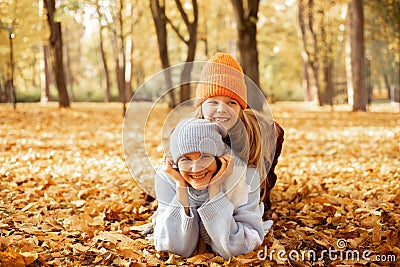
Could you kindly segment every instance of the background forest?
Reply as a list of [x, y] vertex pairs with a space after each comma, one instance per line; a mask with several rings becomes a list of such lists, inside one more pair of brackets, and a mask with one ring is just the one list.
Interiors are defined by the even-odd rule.
[[[137, 88], [151, 75], [169, 66], [190, 61], [205, 61], [217, 51], [229, 52], [239, 59], [247, 75], [255, 81], [270, 100], [314, 100], [321, 105], [353, 102], [349, 97], [348, 89], [353, 91], [368, 103], [373, 99], [398, 101], [399, 89], [400, 0], [332, 1], [295, 0], [247, 1], [190, 1], [88, 0], [80, 1], [72, 0], [56, 1], [2, 0], [0, 6], [0, 102], [13, 102], [13, 87], [17, 102], [48, 101], [59, 101], [61, 106], [68, 106], [71, 101], [128, 101]], [[351, 84], [352, 49], [354, 58], [361, 61], [359, 84]], [[177, 102], [184, 100], [190, 92], [182, 87], [180, 98], [175, 96]], [[352, 33], [360, 33], [360, 28], [362, 33], [354, 43]], [[352, 11], [355, 19], [351, 20]], [[363, 104], [358, 109], [365, 109]]]

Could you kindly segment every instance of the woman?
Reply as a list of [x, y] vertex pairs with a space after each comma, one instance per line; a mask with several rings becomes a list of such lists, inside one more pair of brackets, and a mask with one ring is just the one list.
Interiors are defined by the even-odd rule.
[[155, 187], [158, 203], [158, 208], [153, 218], [154, 230], [154, 242], [157, 250], [170, 252], [188, 257], [194, 253], [201, 237], [213, 250], [225, 259], [252, 251], [261, 244], [264, 236], [262, 219], [263, 209], [263, 203], [259, 203], [260, 193], [259, 189], [260, 177], [256, 169], [248, 167], [245, 163], [229, 154], [229, 147], [223, 142], [223, 137], [227, 138], [225, 129], [221, 125], [202, 119], [187, 119], [179, 122], [171, 135], [170, 144], [170, 149], [172, 160], [165, 158], [163, 167], [158, 170], [155, 181]]
[[207, 63], [203, 69], [201, 75], [201, 82], [197, 87], [196, 93], [197, 105], [196, 117], [203, 118], [219, 123], [229, 132], [230, 140], [226, 140], [226, 142], [238, 156], [250, 166], [256, 168], [260, 174], [261, 178], [261, 200], [265, 205], [265, 209], [264, 220], [266, 217], [266, 213], [271, 207], [270, 192], [275, 185], [277, 177], [274, 171], [280, 155], [284, 138], [284, 132], [280, 125], [272, 120], [251, 109], [248, 105], [247, 98], [247, 89], [243, 71], [240, 65], [231, 55], [224, 53], [216, 53]]

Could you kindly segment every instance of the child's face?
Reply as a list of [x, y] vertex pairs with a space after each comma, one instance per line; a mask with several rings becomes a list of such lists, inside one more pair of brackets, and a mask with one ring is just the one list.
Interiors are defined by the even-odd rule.
[[241, 108], [238, 102], [230, 97], [222, 96], [218, 96], [206, 99], [202, 104], [202, 111], [204, 118], [218, 123], [224, 127], [228, 131], [234, 126], [237, 121]]
[[185, 154], [179, 159], [177, 163], [180, 173], [187, 183], [191, 185], [194, 189], [198, 190], [202, 190], [206, 188], [217, 171], [218, 167], [217, 162], [214, 155], [204, 153], [203, 155], [199, 152], [193, 152]]

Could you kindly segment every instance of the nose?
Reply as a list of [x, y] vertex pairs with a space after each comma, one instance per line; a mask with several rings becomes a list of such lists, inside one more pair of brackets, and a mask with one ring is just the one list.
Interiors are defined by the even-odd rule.
[[201, 162], [197, 160], [193, 161], [192, 162], [192, 172], [198, 172], [203, 170], [204, 168], [204, 166], [201, 166], [204, 164], [201, 164]]
[[226, 105], [224, 103], [220, 102], [217, 107], [217, 112], [225, 112], [226, 108]]

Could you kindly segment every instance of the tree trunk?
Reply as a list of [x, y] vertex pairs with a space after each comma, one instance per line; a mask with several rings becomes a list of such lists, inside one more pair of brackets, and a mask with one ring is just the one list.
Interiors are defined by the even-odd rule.
[[116, 35], [117, 53], [117, 55], [119, 59], [119, 63], [117, 67], [120, 78], [119, 88], [120, 98], [123, 104], [125, 111], [125, 104], [127, 99], [126, 96], [126, 81], [125, 77], [126, 65], [125, 45], [124, 28], [124, 22], [122, 14], [123, 12], [123, 1], [119, 1], [120, 6], [119, 9], [119, 30], [119, 34]]
[[[73, 102], [75, 98], [74, 94], [73, 85], [73, 76], [72, 72], [70, 54], [70, 50], [68, 45], [68, 41], [64, 43], [64, 50], [66, 57], [66, 63], [65, 61], [66, 69], [66, 75], [67, 83], [69, 86], [69, 93], [70, 93], [69, 97], [71, 102]], [[66, 40], [68, 40], [68, 32], [67, 27], [64, 27], [65, 30], [64, 35]]]
[[126, 39], [125, 58], [125, 72], [124, 76], [125, 94], [125, 98], [128, 102], [132, 97], [133, 95], [132, 92], [132, 84], [131, 80], [132, 76], [132, 61], [133, 41], [130, 35]]
[[309, 56], [310, 60], [310, 64], [313, 75], [314, 83], [316, 90], [316, 98], [318, 105], [322, 105], [323, 103], [321, 95], [321, 88], [319, 76], [319, 67], [318, 46], [318, 42], [317, 35], [314, 30], [314, 2], [313, 0], [309, 0], [308, 5], [308, 13], [307, 11], [308, 19], [308, 29], [311, 35], [312, 53], [310, 50], [310, 54]]
[[104, 89], [104, 101], [106, 102], [110, 102], [111, 100], [111, 83], [109, 67], [108, 66], [106, 54], [104, 46], [104, 41], [103, 30], [101, 27], [99, 31], [100, 37], [100, 47], [101, 57], [103, 65], [103, 69], [105, 77], [106, 83], [106, 85]]
[[[155, 25], [156, 32], [158, 44], [159, 53], [165, 79], [167, 88], [172, 89], [172, 85], [171, 75], [169, 69], [170, 65], [169, 61], [167, 39], [167, 31], [166, 27], [167, 21], [165, 11], [165, 5], [160, 5], [160, 0], [150, 0], [150, 6], [154, 23]], [[168, 91], [168, 97], [167, 101], [170, 108], [175, 108], [176, 104], [173, 92], [172, 90]]]
[[109, 66], [108, 65], [106, 53], [104, 45], [105, 39], [103, 33], [105, 27], [102, 24], [103, 15], [100, 9], [100, 7], [99, 0], [96, 0], [96, 11], [99, 25], [100, 25], [99, 33], [100, 45], [100, 50], [101, 58], [105, 80], [106, 84], [104, 90], [104, 102], [110, 102], [111, 100], [111, 83]]
[[[124, 59], [124, 79], [125, 95], [125, 99], [126, 101], [130, 101], [133, 95], [132, 90], [132, 63], [133, 41], [132, 36], [134, 23], [126, 23], [129, 28], [129, 29], [125, 35], [122, 31], [122, 36]], [[125, 9], [125, 13], [128, 18], [132, 17], [133, 10], [133, 6], [132, 4], [130, 5], [126, 4]], [[124, 31], [124, 28], [120, 29]]]
[[1, 72], [0, 74], [0, 103], [3, 103], [3, 99], [5, 98], [5, 90], [3, 74]]
[[310, 65], [309, 54], [307, 50], [307, 45], [308, 45], [306, 33], [305, 11], [305, 7], [303, 1], [304, 0], [299, 0], [298, 8], [299, 10], [298, 15], [298, 19], [300, 27], [299, 35], [300, 35], [301, 42], [300, 42], [302, 49], [301, 53], [302, 59], [302, 86], [305, 96], [306, 101], [311, 101], [312, 99], [311, 84], [309, 72]]
[[387, 92], [387, 100], [391, 100], [392, 99], [391, 94], [391, 89], [389, 79], [387, 74], [385, 73], [383, 73], [383, 78]]
[[[260, 88], [259, 69], [258, 53], [256, 36], [257, 32], [257, 22], [258, 18], [257, 16], [259, 5], [259, 0], [247, 0], [247, 9], [244, 8], [242, 0], [231, 0], [234, 11], [238, 34], [238, 40], [237, 44], [240, 54], [240, 62], [245, 74], [253, 81], [258, 88]], [[251, 108], [258, 110], [262, 109], [265, 99], [260, 99], [258, 96], [259, 94], [253, 90], [248, 90], [248, 98], [251, 103]], [[251, 86], [247, 83], [248, 88]]]
[[319, 48], [321, 56], [322, 70], [322, 75], [321, 94], [322, 94], [321, 98], [322, 104], [328, 104], [333, 105], [333, 83], [332, 79], [333, 65], [331, 57], [331, 45], [328, 40], [327, 33], [327, 27], [325, 22], [325, 18], [323, 15], [319, 24], [319, 30], [321, 37], [321, 44]]
[[48, 68], [49, 62], [49, 55], [48, 51], [49, 49], [47, 45], [42, 45], [42, 50], [40, 62], [40, 67], [41, 87], [41, 103], [45, 103], [52, 100], [51, 97], [49, 83], [50, 77], [49, 66]]
[[348, 40], [348, 53], [350, 62], [346, 62], [346, 66], [349, 68], [347, 72], [348, 76], [349, 102], [353, 107], [353, 111], [366, 111], [366, 107], [368, 100], [368, 93], [365, 84], [365, 67], [364, 54], [363, 11], [363, 7], [362, 0], [353, 0], [349, 3], [348, 12], [349, 33]]
[[59, 95], [59, 107], [69, 107], [70, 105], [67, 89], [65, 78], [65, 74], [63, 62], [62, 39], [61, 27], [61, 23], [54, 21], [55, 9], [55, 0], [44, 0], [48, 13], [48, 20], [50, 28], [51, 35], [50, 36], [50, 43], [54, 57], [53, 71], [55, 77], [57, 90]]
[[306, 101], [312, 101], [311, 87], [309, 73], [309, 68], [305, 58], [302, 58], [302, 87]]
[[11, 93], [12, 95], [12, 81], [11, 79], [7, 79], [6, 83], [5, 98], [5, 102], [11, 102], [12, 98]]
[[324, 58], [324, 67], [323, 71], [324, 83], [324, 94], [323, 103], [333, 105], [333, 95], [334, 97], [333, 86], [332, 76], [333, 66], [331, 61], [326, 55]]
[[315, 91], [314, 97], [319, 106], [323, 104], [321, 85], [319, 78], [320, 77], [319, 72], [320, 71], [319, 64], [318, 45], [317, 34], [314, 30], [314, 0], [309, 0], [307, 4], [302, 0], [299, 0], [299, 21], [301, 33], [302, 43], [302, 48], [303, 50], [302, 55], [305, 61], [306, 67], [311, 69], [311, 72], [307, 74], [312, 74], [309, 80], [309, 84], [315, 88], [313, 91]]
[[117, 34], [114, 31], [113, 36], [113, 41], [112, 39], [114, 55], [115, 65], [115, 70], [117, 83], [118, 91], [118, 100], [119, 102], [123, 102], [122, 96], [123, 97], [124, 95], [124, 88], [123, 86], [124, 74], [121, 70], [120, 63], [121, 65], [120, 60], [121, 55], [120, 53], [119, 42]]
[[[178, 35], [182, 41], [186, 44], [188, 49], [187, 54], [186, 63], [194, 61], [197, 43], [197, 38], [198, 16], [198, 11], [197, 0], [192, 0], [193, 12], [193, 16], [194, 18], [192, 22], [190, 22], [187, 15], [184, 10], [180, 1], [179, 0], [175, 0], [177, 7], [186, 26], [187, 30], [189, 34], [189, 39], [187, 42], [183, 37], [179, 31], [180, 30], [176, 27], [168, 20], [172, 27]], [[193, 66], [192, 64], [185, 64], [184, 68], [181, 74], [181, 84], [180, 93], [180, 103], [183, 103], [191, 98], [191, 85], [189, 84], [190, 80], [191, 73]]]

